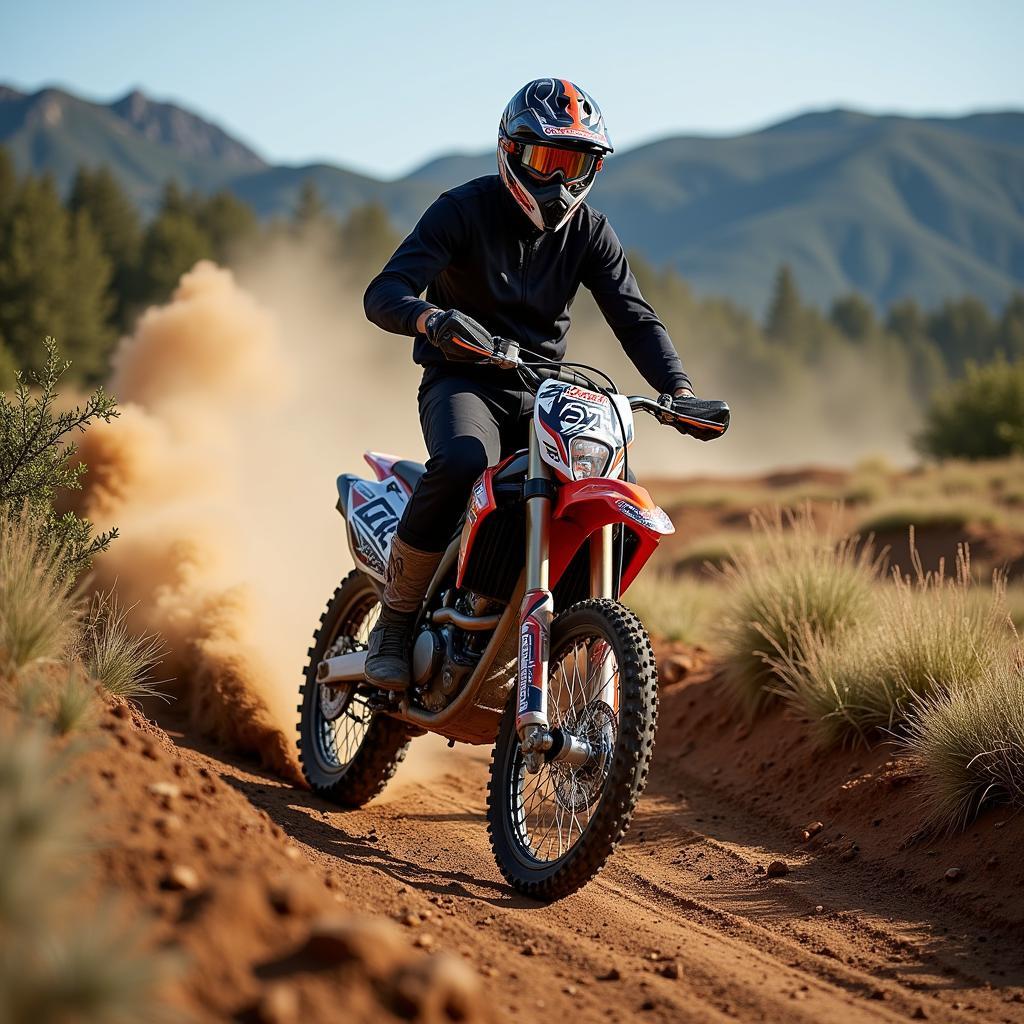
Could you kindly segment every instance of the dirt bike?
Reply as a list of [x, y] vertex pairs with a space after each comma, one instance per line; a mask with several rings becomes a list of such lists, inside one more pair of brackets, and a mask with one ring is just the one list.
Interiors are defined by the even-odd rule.
[[455, 742], [493, 745], [486, 815], [494, 857], [507, 882], [525, 895], [550, 902], [579, 889], [599, 872], [626, 830], [646, 782], [654, 744], [658, 699], [657, 667], [645, 626], [618, 599], [674, 525], [645, 489], [629, 481], [628, 449], [633, 439], [633, 411], [643, 411], [683, 432], [708, 440], [726, 432], [730, 414], [724, 402], [619, 395], [608, 375], [585, 364], [540, 360], [509, 340], [487, 336], [469, 342], [481, 361], [516, 372], [536, 397], [528, 446], [487, 469], [473, 486], [463, 524], [445, 552], [422, 603], [411, 651], [411, 685], [406, 693], [379, 690], [363, 681], [366, 641], [379, 609], [391, 540], [424, 465], [367, 451], [375, 481], [347, 474], [337, 477], [338, 501], [356, 568], [336, 588], [314, 637], [299, 706], [300, 760], [312, 790], [344, 807], [359, 807], [381, 791], [404, 757], [411, 738], [429, 730]]

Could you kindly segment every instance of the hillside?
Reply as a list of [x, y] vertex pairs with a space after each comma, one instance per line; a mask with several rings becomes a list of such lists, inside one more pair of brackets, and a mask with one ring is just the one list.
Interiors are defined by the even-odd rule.
[[[593, 194], [595, 205], [609, 213], [625, 243], [657, 264], [672, 264], [704, 293], [725, 294], [758, 313], [764, 309], [777, 265], [790, 262], [806, 295], [821, 305], [849, 290], [860, 290], [881, 306], [910, 295], [928, 306], [970, 292], [996, 306], [1024, 281], [1024, 113], [981, 113], [958, 118], [877, 116], [836, 110], [805, 114], [748, 134], [729, 137], [678, 136], [619, 153], [609, 163]], [[28, 95], [0, 86], [0, 142], [10, 148], [21, 170], [51, 171], [66, 188], [78, 164], [110, 164], [144, 211], [152, 210], [164, 182], [172, 178], [203, 192], [227, 187], [266, 217], [288, 213], [304, 179], [313, 177], [332, 210], [340, 215], [370, 201], [382, 203], [403, 229], [440, 189], [494, 169], [492, 154], [441, 156], [398, 181], [382, 181], [330, 165], [272, 166], [221, 129], [174, 105], [153, 102], [137, 91], [109, 105], [91, 103], [54, 88]]]

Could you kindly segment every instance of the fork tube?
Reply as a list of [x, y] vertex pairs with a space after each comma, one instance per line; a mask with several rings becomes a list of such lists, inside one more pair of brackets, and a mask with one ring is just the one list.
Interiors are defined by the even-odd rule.
[[[547, 590], [549, 579], [549, 537], [550, 497], [538, 494], [527, 498], [527, 529], [526, 572], [527, 590]], [[527, 476], [529, 481], [550, 480], [551, 472], [540, 456], [539, 443], [535, 433], [531, 433], [530, 439]]]
[[591, 596], [595, 598], [613, 598], [613, 524], [607, 524], [590, 535], [590, 584]]
[[550, 625], [553, 611], [552, 597], [549, 588], [549, 531], [551, 508], [550, 486], [551, 472], [541, 458], [536, 432], [530, 431], [526, 508], [526, 586], [520, 620], [520, 639], [518, 659], [517, 731], [524, 741], [528, 733], [546, 732], [548, 726], [547, 707], [547, 679]]

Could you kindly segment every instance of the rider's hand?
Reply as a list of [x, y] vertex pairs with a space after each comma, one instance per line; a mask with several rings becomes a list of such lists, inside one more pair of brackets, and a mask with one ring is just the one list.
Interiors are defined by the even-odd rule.
[[661, 421], [675, 426], [677, 430], [702, 441], [709, 441], [721, 436], [728, 428], [730, 416], [728, 408], [723, 402], [702, 400], [696, 397], [689, 387], [679, 387], [672, 395], [664, 394], [659, 399], [659, 404], [682, 420], [673, 423], [671, 416]]
[[458, 361], [481, 362], [493, 354], [495, 345], [492, 335], [480, 324], [467, 315], [453, 309], [446, 311], [438, 310], [428, 315], [423, 329], [428, 341], [440, 350], [448, 360]]

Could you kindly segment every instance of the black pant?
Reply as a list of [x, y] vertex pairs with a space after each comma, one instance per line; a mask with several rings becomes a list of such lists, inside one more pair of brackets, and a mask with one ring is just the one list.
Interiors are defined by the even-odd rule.
[[507, 455], [526, 446], [534, 396], [523, 389], [518, 377], [505, 371], [461, 371], [456, 367], [427, 367], [418, 394], [420, 420], [428, 452], [427, 471], [415, 489], [398, 529], [398, 536], [409, 545], [423, 551], [435, 552], [445, 550], [466, 508], [472, 485], [485, 469]]

